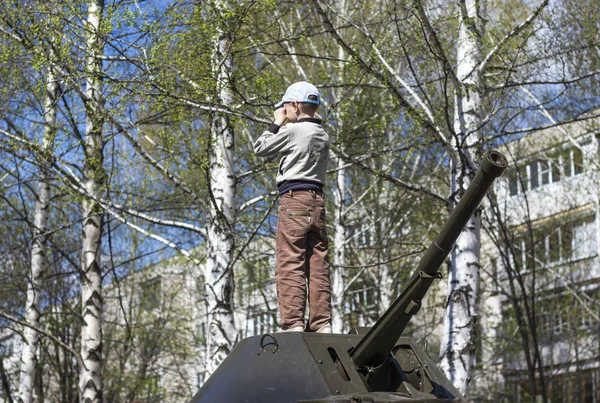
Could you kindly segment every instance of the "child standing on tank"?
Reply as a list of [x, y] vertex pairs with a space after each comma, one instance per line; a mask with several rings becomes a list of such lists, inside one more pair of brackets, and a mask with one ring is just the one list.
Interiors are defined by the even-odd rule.
[[282, 154], [276, 180], [280, 197], [279, 214], [276, 237], [276, 286], [281, 317], [280, 321], [281, 331], [305, 331], [304, 320], [308, 287], [309, 318], [308, 330], [321, 333], [331, 333], [331, 287], [329, 271], [328, 246], [325, 224], [325, 202], [323, 194], [330, 138], [321, 126], [321, 120], [315, 117], [322, 96], [314, 85], [304, 81], [292, 84], [287, 89], [281, 102], [275, 105], [274, 120], [269, 127], [254, 143], [254, 152], [260, 156]]

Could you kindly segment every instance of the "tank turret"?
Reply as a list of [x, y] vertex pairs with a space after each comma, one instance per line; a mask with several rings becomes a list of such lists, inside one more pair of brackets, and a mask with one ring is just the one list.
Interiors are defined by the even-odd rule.
[[428, 248], [407, 285], [389, 308], [371, 328], [354, 330], [349, 334], [277, 333], [250, 337], [241, 341], [192, 399], [189, 403], [232, 403], [236, 402], [263, 403], [346, 403], [373, 402], [384, 403], [401, 402], [459, 402], [465, 399], [411, 338], [401, 335], [411, 319], [419, 310], [423, 299], [434, 279], [441, 278], [438, 270], [450, 252], [456, 240], [488, 191], [495, 179], [501, 175], [507, 165], [507, 159], [498, 151], [490, 151], [485, 155], [473, 180], [436, 238]]

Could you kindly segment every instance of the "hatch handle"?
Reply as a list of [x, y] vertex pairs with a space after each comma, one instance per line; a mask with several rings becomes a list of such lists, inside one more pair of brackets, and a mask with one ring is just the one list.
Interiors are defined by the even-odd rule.
[[[274, 348], [272, 352], [274, 355], [278, 350], [278, 343], [275, 337], [270, 333], [266, 333], [261, 337], [260, 342], [260, 349], [258, 353], [258, 355], [262, 355], [260, 354], [269, 346], [274, 346]], [[269, 336], [271, 338], [272, 342], [265, 343], [265, 339]]]

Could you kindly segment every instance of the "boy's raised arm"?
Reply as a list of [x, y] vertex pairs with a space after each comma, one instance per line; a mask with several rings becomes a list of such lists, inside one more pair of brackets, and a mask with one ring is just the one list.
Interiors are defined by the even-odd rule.
[[279, 153], [285, 151], [288, 144], [289, 136], [289, 128], [285, 126], [281, 128], [273, 123], [269, 127], [254, 143], [254, 151], [257, 156], [266, 156]]
[[268, 129], [254, 142], [254, 151], [257, 156], [266, 156], [284, 151], [289, 139], [289, 127], [283, 126], [281, 125], [285, 122], [286, 116], [284, 108], [279, 108], [274, 113], [274, 122], [270, 124]]

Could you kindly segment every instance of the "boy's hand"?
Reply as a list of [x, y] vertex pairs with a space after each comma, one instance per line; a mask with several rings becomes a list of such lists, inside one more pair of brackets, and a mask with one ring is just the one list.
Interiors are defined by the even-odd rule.
[[278, 125], [278, 126], [282, 126], [286, 119], [286, 112], [285, 108], [282, 107], [274, 111], [274, 123]]

